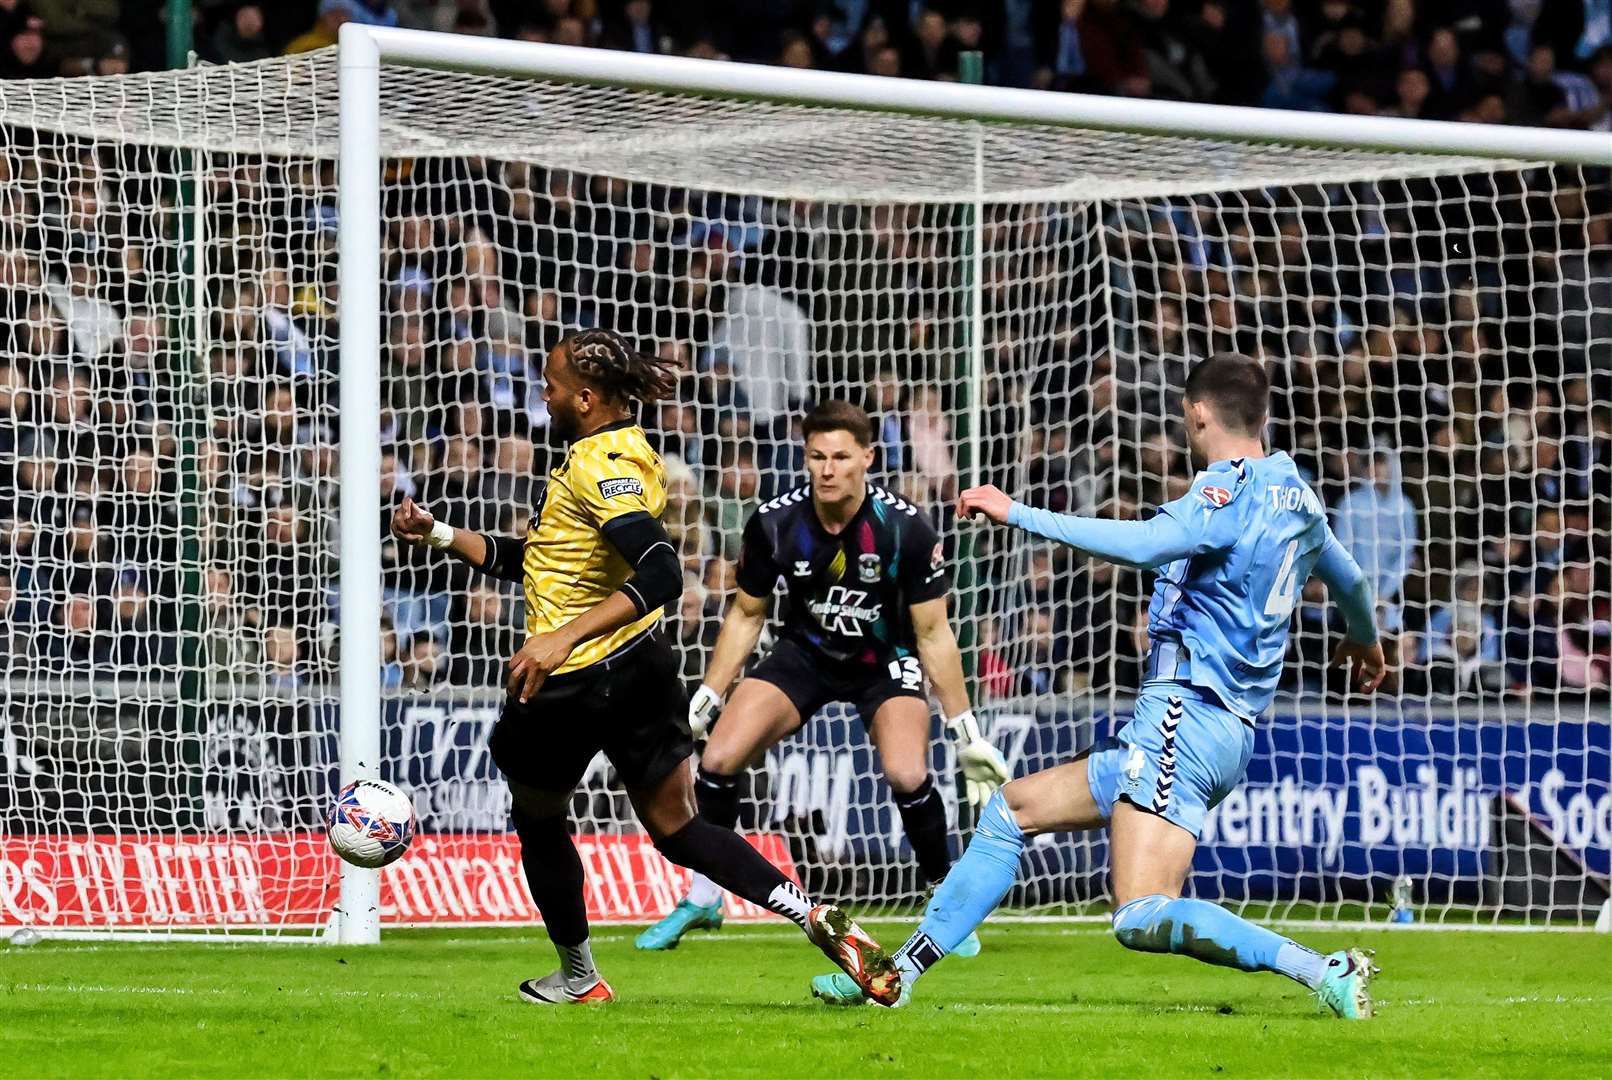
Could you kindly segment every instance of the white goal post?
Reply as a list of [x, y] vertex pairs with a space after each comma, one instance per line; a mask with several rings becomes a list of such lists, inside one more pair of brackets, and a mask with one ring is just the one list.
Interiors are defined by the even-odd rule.
[[[1064, 511], [1131, 517], [1174, 495], [1190, 473], [1169, 422], [1187, 365], [1222, 348], [1258, 355], [1274, 374], [1273, 445], [1294, 453], [1377, 584], [1405, 674], [1372, 703], [1329, 693], [1325, 604], [1304, 597], [1283, 694], [1262, 727], [1247, 785], [1210, 816], [1192, 887], [1277, 919], [1386, 918], [1388, 897], [1408, 883], [1423, 923], [1588, 927], [1605, 898], [1612, 844], [1612, 728], [1605, 691], [1612, 496], [1612, 171], [1612, 138], [1596, 133], [1281, 112], [853, 76], [348, 25], [336, 50], [137, 77], [0, 84], [0, 158], [14, 205], [0, 208], [0, 297], [11, 296], [0, 447], [1, 597], [11, 627], [0, 699], [0, 923], [63, 933], [271, 934], [372, 944], [384, 925], [529, 922], [534, 914], [507, 829], [507, 795], [485, 755], [503, 660], [520, 627], [518, 592], [481, 588], [388, 546], [372, 509], [408, 492], [481, 529], [517, 531], [551, 450], [537, 388], [543, 347], [577, 325], [612, 325], [690, 369], [679, 399], [643, 418], [668, 459], [688, 591], [667, 620], [690, 679], [701, 671], [731, 581], [735, 523], [797, 481], [794, 416], [821, 396], [864, 401], [878, 422], [878, 480], [935, 517], [952, 563], [955, 616], [982, 722], [1021, 774], [1082, 752], [1124, 720], [1141, 661], [1133, 630], [1148, 583], [1022, 539], [958, 526], [946, 506], [960, 484], [985, 482]], [[741, 829], [814, 890], [874, 913], [911, 911], [923, 891], [891, 801], [854, 716], [827, 709], [747, 779]], [[683, 881], [638, 835], [618, 784], [598, 765], [574, 803], [594, 919], [641, 922], [674, 901]], [[379, 774], [412, 792], [423, 827], [407, 857], [382, 873], [340, 866], [319, 843], [319, 818], [336, 782]], [[1033, 914], [1089, 915], [1103, 900], [1101, 839], [1060, 838], [1033, 846], [1010, 905]], [[171, 652], [82, 646], [102, 617], [121, 629], [148, 598]], [[106, 529], [74, 549], [81, 515]], [[932, 764], [948, 780], [955, 764], [941, 741]]]

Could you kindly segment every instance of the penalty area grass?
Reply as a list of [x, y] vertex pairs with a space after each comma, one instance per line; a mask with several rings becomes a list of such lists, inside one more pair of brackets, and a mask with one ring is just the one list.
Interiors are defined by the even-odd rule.
[[[0, 947], [0, 1077], [651, 1077], [1074, 1076], [1598, 1076], [1612, 1074], [1612, 938], [1589, 933], [1290, 930], [1324, 951], [1354, 943], [1377, 951], [1379, 1017], [1354, 1025], [1323, 1017], [1303, 989], [1274, 974], [1249, 975], [1180, 958], [1128, 953], [1100, 925], [986, 924], [981, 957], [948, 960], [925, 977], [910, 1008], [826, 1008], [808, 997], [808, 977], [831, 969], [798, 933], [780, 923], [693, 935], [675, 952], [647, 954], [632, 949], [633, 928], [595, 927], [595, 957], [620, 998], [604, 1008], [538, 1007], [518, 1001], [515, 986], [556, 966], [542, 931], [390, 930], [379, 948], [47, 942], [28, 948]], [[909, 924], [868, 923], [886, 945], [898, 945]]]

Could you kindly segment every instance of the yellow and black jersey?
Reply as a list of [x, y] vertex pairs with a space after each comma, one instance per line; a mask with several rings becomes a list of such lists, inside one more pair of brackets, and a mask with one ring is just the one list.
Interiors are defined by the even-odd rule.
[[[628, 514], [647, 514], [658, 521], [666, 506], [664, 462], [651, 447], [642, 429], [630, 420], [623, 419], [574, 442], [561, 466], [552, 471], [528, 526], [522, 557], [527, 635], [546, 633], [565, 625], [622, 588], [635, 571], [604, 535], [605, 524]], [[579, 670], [602, 659], [656, 623], [662, 612], [658, 606], [631, 624], [581, 644], [555, 674]]]

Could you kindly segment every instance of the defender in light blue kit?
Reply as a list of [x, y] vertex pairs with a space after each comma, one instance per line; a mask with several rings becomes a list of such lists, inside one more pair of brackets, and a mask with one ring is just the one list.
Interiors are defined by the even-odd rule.
[[[1114, 933], [1122, 945], [1140, 951], [1175, 953], [1246, 971], [1277, 971], [1310, 988], [1333, 1014], [1353, 1020], [1371, 1016], [1369, 981], [1377, 970], [1363, 950], [1347, 949], [1324, 956], [1210, 902], [1180, 896], [1206, 813], [1242, 781], [1252, 751], [1254, 723], [1273, 697], [1283, 664], [1292, 609], [1313, 571], [1345, 614], [1348, 635], [1333, 662], [1354, 665], [1356, 686], [1368, 694], [1379, 686], [1385, 670], [1369, 586], [1358, 566], [1332, 534], [1320, 503], [1285, 453], [1265, 454], [1261, 435], [1267, 419], [1269, 387], [1262, 365], [1242, 357], [1220, 356], [1196, 365], [1183, 388], [1183, 419], [1195, 458], [1212, 463], [1196, 477], [1189, 492], [1143, 523], [1064, 516], [1016, 503], [994, 487], [971, 488], [959, 497], [959, 516], [978, 514], [1123, 565], [1158, 570], [1149, 616], [1149, 667], [1131, 721], [1087, 758], [1011, 782], [987, 803], [968, 849], [941, 884], [920, 927], [896, 955], [906, 1002], [917, 979], [985, 919], [1013, 884], [1027, 839], [1041, 832], [1108, 828]], [[864, 999], [843, 975], [814, 979], [813, 993], [832, 1004], [858, 1003]]]

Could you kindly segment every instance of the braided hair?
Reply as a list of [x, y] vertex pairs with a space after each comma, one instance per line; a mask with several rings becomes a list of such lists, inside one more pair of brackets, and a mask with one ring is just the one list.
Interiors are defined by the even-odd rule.
[[631, 348], [623, 336], [609, 329], [583, 329], [568, 335], [562, 342], [572, 365], [582, 377], [609, 397], [631, 401], [655, 401], [672, 396], [678, 386], [678, 365], [673, 361], [641, 353]]

